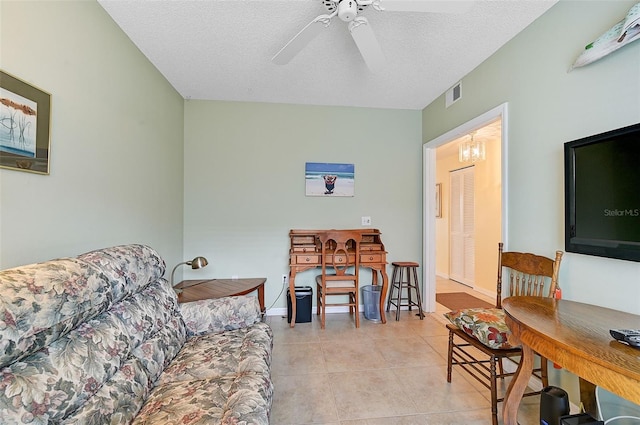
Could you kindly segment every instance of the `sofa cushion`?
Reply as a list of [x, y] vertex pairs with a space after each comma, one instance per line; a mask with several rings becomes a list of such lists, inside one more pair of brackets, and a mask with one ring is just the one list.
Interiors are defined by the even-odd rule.
[[0, 423], [15, 423], [17, 418], [26, 423], [57, 423], [76, 410], [96, 393], [100, 387], [118, 371], [123, 363], [123, 358], [117, 354], [129, 352], [128, 332], [116, 318], [104, 314], [81, 324], [70, 333], [52, 343], [45, 349], [14, 363], [0, 371], [0, 381], [4, 390], [0, 395]]
[[138, 416], [133, 420], [133, 425], [184, 424], [194, 425], [235, 424], [268, 425], [271, 403], [273, 396], [273, 386], [268, 376], [262, 375], [250, 374], [189, 381], [171, 382], [154, 388]]
[[79, 324], [98, 315], [114, 304], [161, 277], [165, 270], [164, 262], [156, 251], [144, 245], [125, 245], [90, 252], [75, 258], [59, 259], [0, 271], [0, 286], [2, 290], [0, 301], [0, 367], [36, 352], [69, 332]]
[[148, 375], [139, 359], [133, 358], [123, 364], [107, 385], [102, 386], [90, 399], [71, 415], [61, 422], [62, 425], [89, 425], [112, 424], [128, 424], [134, 419], [149, 394], [152, 385], [148, 379]]
[[[131, 255], [142, 255], [140, 249], [145, 252], [147, 260], [127, 261], [125, 257], [117, 260], [113, 252], [127, 252], [125, 247], [107, 250], [104, 257], [98, 251], [91, 253], [89, 261], [105, 263], [106, 273], [100, 273], [100, 284], [84, 285], [88, 276], [95, 276], [98, 269], [83, 260], [59, 260], [54, 264], [46, 263], [37, 267], [44, 269], [33, 273], [39, 283], [36, 287], [46, 285], [46, 278], [53, 277], [56, 284], [51, 290], [38, 292], [33, 295], [30, 312], [23, 317], [37, 317], [40, 311], [51, 312], [39, 323], [55, 324], [60, 317], [69, 319], [62, 332], [50, 333], [34, 339], [43, 347], [0, 369], [0, 423], [15, 423], [19, 421], [37, 423], [104, 423], [99, 420], [86, 422], [80, 418], [109, 413], [115, 418], [131, 416], [140, 409], [150, 389], [160, 374], [180, 350], [186, 339], [186, 329], [179, 312], [176, 294], [165, 279], [152, 277], [164, 268], [154, 266], [157, 262], [150, 249], [133, 246]], [[23, 304], [19, 289], [2, 299], [12, 309]], [[122, 402], [103, 404], [112, 394], [118, 394]], [[0, 340], [6, 340], [12, 329], [0, 328]], [[145, 271], [145, 261], [150, 261], [152, 272]], [[28, 267], [22, 267], [15, 275], [23, 274]], [[38, 330], [38, 321], [31, 324], [31, 329]], [[101, 301], [93, 308], [81, 308], [94, 306], [95, 300]], [[137, 272], [132, 264], [143, 269]], [[23, 282], [22, 287], [34, 287]]]
[[180, 350], [186, 341], [186, 329], [184, 323], [179, 314], [179, 308], [175, 292], [166, 280], [162, 279], [149, 285], [112, 308], [111, 312], [119, 318], [130, 331], [130, 342], [131, 350], [127, 353], [139, 359], [148, 373], [150, 382], [155, 382], [163, 371]]
[[237, 329], [249, 326], [261, 320], [261, 312], [259, 303], [256, 297], [238, 296], [208, 299], [180, 304], [181, 314], [185, 322], [188, 336], [193, 336], [226, 331]]
[[130, 244], [106, 248], [85, 253], [76, 257], [81, 261], [91, 265], [105, 274], [111, 283], [111, 291], [114, 302], [122, 299], [162, 277], [165, 271], [165, 262], [155, 250], [145, 245], [135, 244]]
[[76, 259], [59, 259], [46, 262], [0, 271], [0, 285], [2, 292], [0, 299], [0, 367], [4, 367], [12, 362], [34, 353], [74, 329], [78, 324], [94, 317], [104, 311], [111, 302], [112, 296], [107, 279], [101, 272]]
[[197, 379], [215, 378], [243, 374], [262, 374], [268, 376], [271, 362], [272, 338], [271, 328], [266, 323], [258, 323], [249, 327], [226, 332], [195, 337], [188, 340], [174, 360], [164, 371], [159, 381], [160, 385], [177, 381], [187, 381]]

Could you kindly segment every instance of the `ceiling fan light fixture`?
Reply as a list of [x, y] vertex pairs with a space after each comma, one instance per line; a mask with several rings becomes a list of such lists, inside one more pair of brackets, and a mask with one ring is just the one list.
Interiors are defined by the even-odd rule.
[[354, 0], [340, 0], [338, 4], [338, 16], [342, 21], [349, 22], [353, 20], [357, 16], [358, 6], [357, 2]]

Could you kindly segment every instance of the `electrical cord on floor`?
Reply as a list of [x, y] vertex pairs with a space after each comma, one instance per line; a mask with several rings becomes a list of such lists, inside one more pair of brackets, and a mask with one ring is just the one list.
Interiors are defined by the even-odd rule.
[[285, 288], [287, 285], [286, 280], [283, 279], [283, 284], [280, 292], [272, 304], [262, 312], [261, 311], [262, 317], [262, 321], [264, 322], [266, 315], [267, 311], [271, 309], [276, 303], [279, 299], [283, 293]]
[[627, 415], [621, 415], [610, 418], [606, 420], [602, 417], [602, 411], [600, 405], [599, 393], [598, 388], [600, 387], [596, 387], [595, 393], [596, 405], [598, 413], [598, 416], [599, 420], [604, 421], [604, 424], [607, 425], [615, 421], [622, 419], [632, 419], [639, 420], [640, 422], [640, 417], [633, 416]]
[[633, 419], [640, 420], [640, 417], [632, 416], [620, 415], [622, 416], [618, 416], [610, 418], [605, 421], [604, 422], [605, 425], [609, 424], [614, 421], [621, 419]]

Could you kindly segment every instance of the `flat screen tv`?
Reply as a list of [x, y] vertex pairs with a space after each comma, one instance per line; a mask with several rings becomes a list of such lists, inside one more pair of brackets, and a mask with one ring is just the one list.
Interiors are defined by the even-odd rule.
[[565, 192], [565, 251], [571, 252], [640, 262], [640, 123], [634, 125], [565, 143], [564, 148]]

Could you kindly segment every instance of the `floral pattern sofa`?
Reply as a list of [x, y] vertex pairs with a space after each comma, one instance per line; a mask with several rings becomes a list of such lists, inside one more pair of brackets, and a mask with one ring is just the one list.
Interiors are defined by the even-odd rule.
[[262, 320], [256, 297], [235, 297], [178, 304], [176, 294], [164, 278], [165, 263], [153, 249], [142, 245], [125, 245], [90, 252], [74, 258], [66, 258], [0, 271], [0, 424], [19, 424], [268, 424], [273, 394], [270, 369], [273, 336], [271, 330]]

